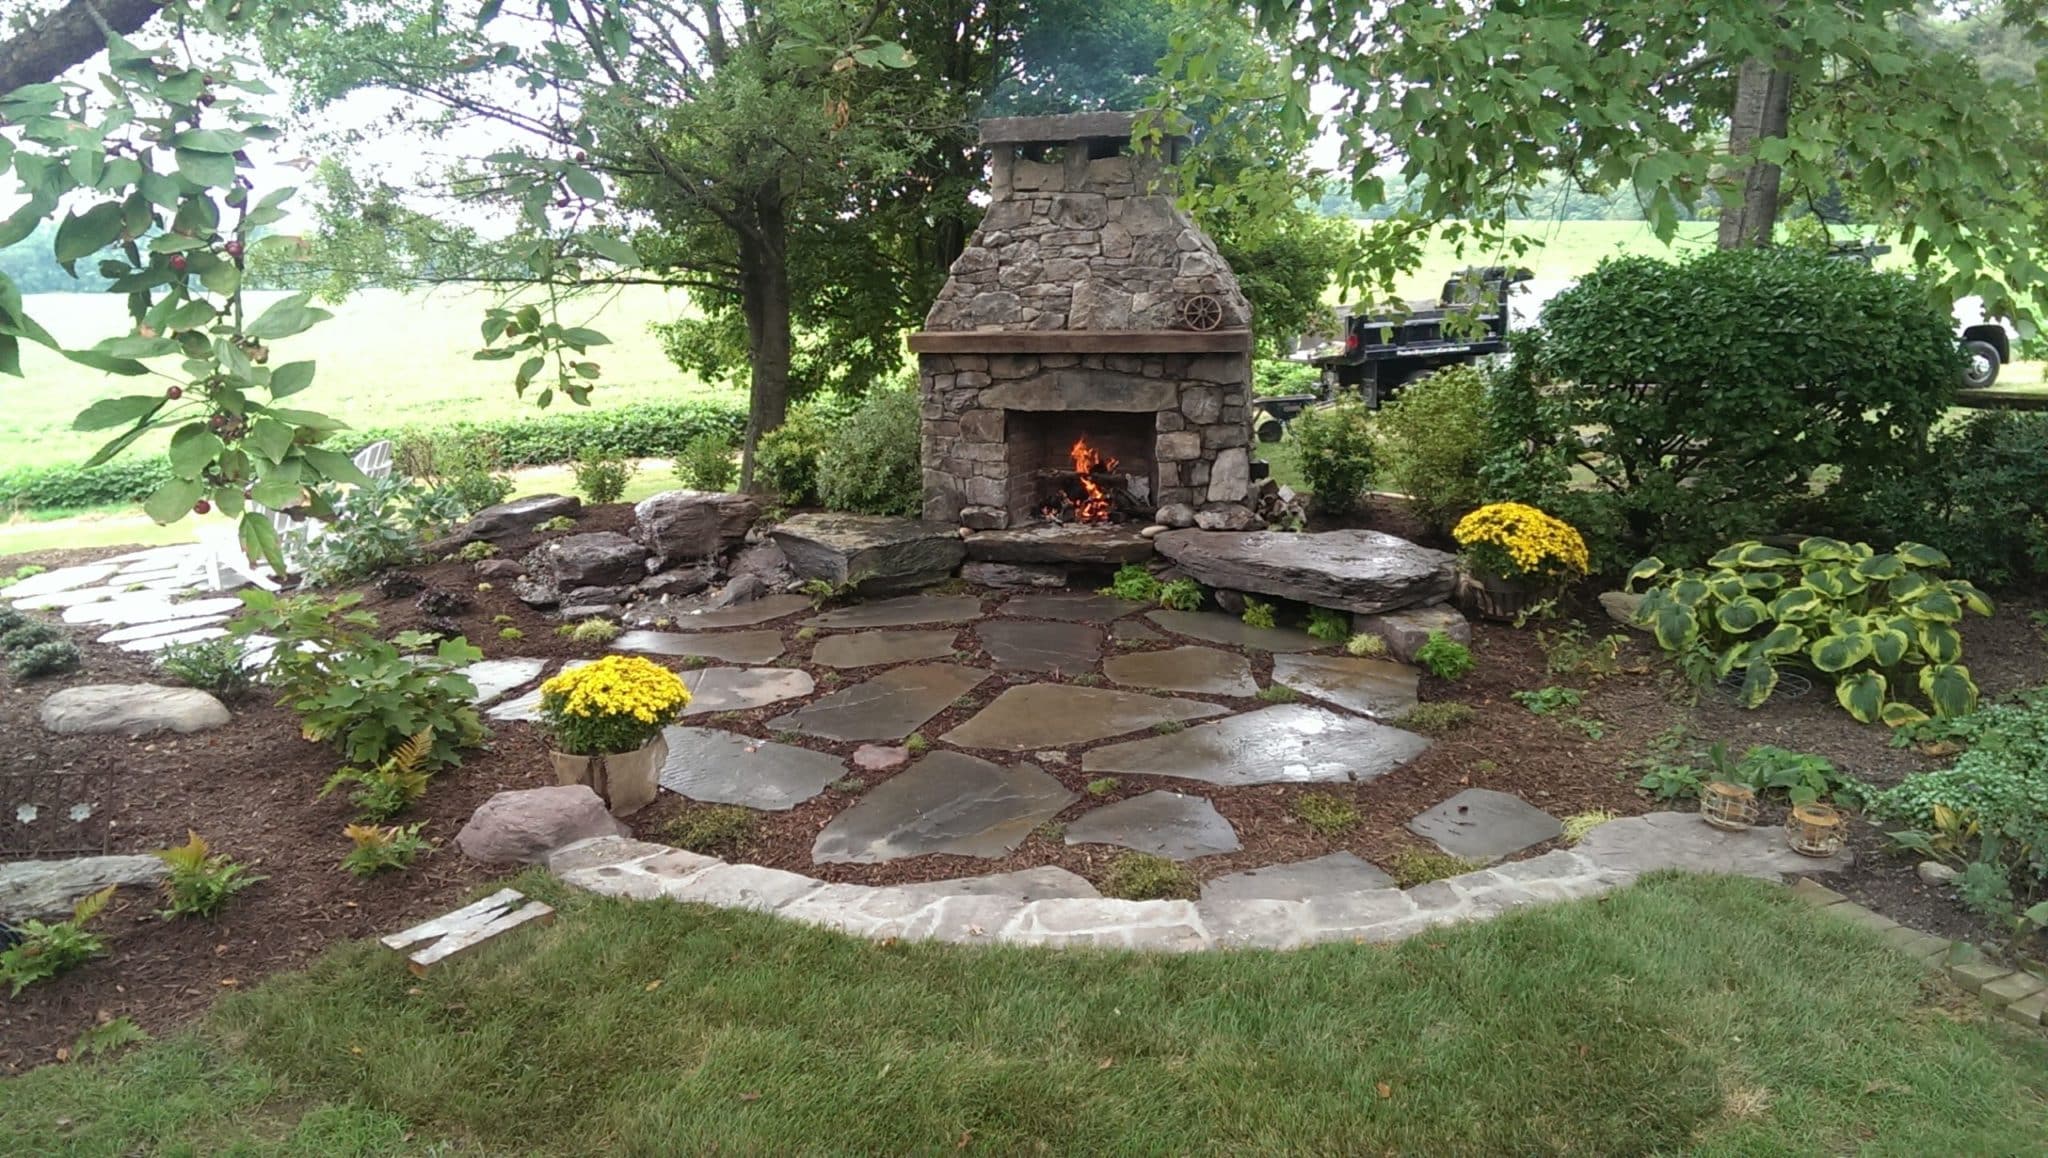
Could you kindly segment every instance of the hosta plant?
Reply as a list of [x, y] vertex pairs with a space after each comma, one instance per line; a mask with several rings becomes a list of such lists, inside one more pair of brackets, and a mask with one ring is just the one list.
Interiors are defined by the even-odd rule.
[[1709, 658], [1716, 679], [1740, 678], [1738, 702], [1753, 709], [1768, 700], [1777, 687], [1781, 670], [1800, 667], [1834, 682], [1837, 701], [1857, 720], [1899, 726], [1934, 717], [1964, 716], [1977, 706], [1978, 689], [1962, 659], [1963, 640], [1958, 626], [1966, 612], [1991, 615], [1990, 600], [1969, 581], [1943, 576], [1950, 562], [1939, 550], [1909, 541], [1881, 554], [1864, 544], [1817, 537], [1803, 540], [1795, 551], [1754, 541], [1736, 543], [1715, 554], [1703, 569], [1672, 569], [1654, 556], [1635, 565], [1628, 582], [1652, 581], [1635, 617], [1667, 652]]

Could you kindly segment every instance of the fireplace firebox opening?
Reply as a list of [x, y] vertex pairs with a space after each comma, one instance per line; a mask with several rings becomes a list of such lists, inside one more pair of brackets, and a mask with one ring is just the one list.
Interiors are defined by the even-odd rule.
[[1157, 503], [1153, 457], [1154, 423], [1153, 414], [1085, 411], [1037, 412], [1012, 410], [1005, 413], [1009, 526], [1043, 522], [1068, 523], [1107, 523], [1148, 520]]

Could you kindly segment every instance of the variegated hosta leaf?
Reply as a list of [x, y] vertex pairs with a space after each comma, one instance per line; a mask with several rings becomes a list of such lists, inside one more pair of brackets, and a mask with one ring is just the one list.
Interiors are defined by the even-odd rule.
[[1754, 709], [1768, 700], [1777, 685], [1779, 677], [1770, 657], [1759, 657], [1748, 664], [1739, 700], [1742, 707]]
[[1625, 583], [1625, 589], [1631, 590], [1637, 581], [1652, 578], [1662, 572], [1665, 566], [1661, 559], [1653, 556], [1639, 561], [1628, 572]]
[[1715, 609], [1714, 615], [1716, 624], [1725, 632], [1731, 635], [1742, 635], [1765, 623], [1769, 613], [1765, 604], [1752, 596], [1742, 593], [1738, 598]]
[[1978, 699], [1978, 690], [1967, 668], [1959, 664], [1937, 664], [1923, 669], [1920, 675], [1920, 688], [1933, 707], [1936, 717], [1951, 718], [1966, 715], [1975, 710]]
[[1669, 589], [1674, 600], [1685, 608], [1694, 608], [1712, 592], [1704, 579], [1692, 576], [1687, 576], [1672, 584]]
[[1926, 577], [1916, 572], [1908, 572], [1891, 580], [1887, 586], [1887, 594], [1892, 600], [1901, 602], [1914, 599], [1928, 588], [1930, 584]]
[[1907, 573], [1906, 565], [1894, 554], [1878, 554], [1858, 562], [1852, 569], [1853, 574], [1860, 578], [1871, 581], [1885, 581], [1899, 578]]
[[1871, 640], [1874, 660], [1879, 666], [1888, 668], [1895, 666], [1901, 662], [1912, 643], [1912, 638], [1904, 632], [1884, 628], [1870, 632], [1867, 637]]
[[1809, 615], [1823, 604], [1821, 595], [1811, 588], [1800, 586], [1784, 592], [1773, 599], [1769, 606], [1772, 617], [1780, 622]]
[[1848, 574], [1845, 568], [1832, 566], [1822, 567], [1810, 567], [1802, 574], [1802, 584], [1825, 597], [1833, 599], [1845, 598], [1849, 593], [1847, 584]]
[[1962, 653], [1963, 641], [1960, 632], [1950, 624], [1931, 621], [1924, 621], [1917, 624], [1919, 645], [1929, 661], [1935, 664], [1953, 664], [1959, 661]]
[[1806, 633], [1795, 624], [1779, 624], [1763, 637], [1753, 643], [1757, 654], [1775, 656], [1792, 654], [1803, 650], [1806, 643]]
[[1667, 651], [1677, 652], [1689, 647], [1698, 637], [1698, 625], [1696, 619], [1688, 609], [1673, 604], [1660, 607], [1654, 612], [1648, 624], [1660, 647]]
[[1798, 557], [1783, 548], [1755, 542], [1740, 544], [1738, 560], [1740, 566], [1749, 568], [1786, 566], [1798, 562]]
[[1915, 567], [1947, 569], [1951, 564], [1950, 559], [1942, 551], [1927, 545], [1911, 541], [1898, 544], [1893, 553], [1908, 564]]
[[1880, 719], [1885, 725], [1895, 728], [1926, 721], [1929, 717], [1918, 708], [1903, 701], [1893, 700], [1885, 703], [1880, 711]]
[[1966, 580], [1948, 580], [1946, 585], [1951, 593], [1970, 611], [1982, 616], [1991, 616], [1995, 611], [1990, 599], [1972, 583]]
[[1732, 544], [1716, 553], [1706, 562], [1708, 566], [1716, 568], [1734, 568], [1741, 563], [1743, 549], [1762, 545], [1754, 541], [1745, 541]]
[[1724, 602], [1729, 602], [1745, 597], [1749, 591], [1742, 576], [1732, 571], [1719, 571], [1707, 576], [1706, 581], [1713, 597]]
[[1888, 683], [1881, 673], [1865, 671], [1846, 676], [1836, 684], [1836, 695], [1839, 703], [1859, 722], [1870, 723], [1879, 719], [1884, 706]]
[[1785, 575], [1775, 571], [1749, 571], [1743, 573], [1742, 580], [1746, 588], [1752, 591], [1770, 591], [1782, 588], [1785, 583]]
[[1749, 642], [1735, 644], [1721, 655], [1716, 664], [1716, 678], [1725, 680], [1738, 668], [1749, 662], [1754, 650], [1754, 644]]
[[1871, 636], [1857, 634], [1853, 635], [1829, 635], [1815, 641], [1809, 650], [1809, 655], [1816, 668], [1825, 673], [1843, 672], [1871, 657], [1873, 650]]
[[1953, 623], [1962, 619], [1962, 603], [1946, 589], [1932, 588], [1903, 608], [1908, 615], [1920, 620]]
[[1801, 559], [1810, 562], [1824, 562], [1853, 561], [1855, 555], [1850, 545], [1842, 541], [1830, 538], [1816, 536], [1805, 539], [1799, 545], [1798, 555]]

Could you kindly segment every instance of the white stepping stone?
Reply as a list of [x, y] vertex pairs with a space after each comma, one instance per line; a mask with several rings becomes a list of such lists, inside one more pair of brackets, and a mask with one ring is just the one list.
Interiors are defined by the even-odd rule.
[[115, 629], [98, 637], [96, 642], [103, 644], [118, 644], [224, 625], [227, 621], [225, 616], [201, 616], [190, 618], [182, 618]]
[[126, 652], [152, 654], [178, 645], [205, 641], [225, 637], [228, 633], [224, 628], [210, 627], [130, 641], [119, 645], [120, 649]]
[[210, 598], [175, 604], [159, 596], [127, 596], [102, 603], [85, 604], [67, 609], [63, 616], [64, 622], [72, 625], [101, 624], [128, 626], [209, 615], [227, 615], [241, 610], [244, 605], [240, 599], [229, 597]]
[[56, 569], [31, 576], [0, 590], [0, 595], [17, 601], [24, 599], [100, 584], [119, 571], [115, 565], [102, 563]]
[[[55, 610], [112, 600], [124, 594], [120, 589], [103, 586], [94, 586], [21, 597], [14, 601], [14, 607], [19, 610]], [[0, 597], [7, 597], [10, 592], [0, 592]]]

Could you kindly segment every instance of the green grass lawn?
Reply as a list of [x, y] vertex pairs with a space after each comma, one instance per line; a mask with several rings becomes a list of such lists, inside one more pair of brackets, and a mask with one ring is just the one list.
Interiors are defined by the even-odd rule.
[[516, 883], [561, 905], [558, 921], [416, 979], [375, 943], [355, 943], [226, 1002], [200, 1030], [110, 1061], [47, 1067], [0, 1086], [0, 1132], [21, 1154], [334, 1153], [754, 1154], [937, 1153], [1888, 1154], [2035, 1154], [2048, 1133], [2048, 1041], [1987, 1017], [1861, 929], [1823, 917], [1777, 888], [1745, 880], [1662, 876], [1602, 900], [1541, 908], [1384, 947], [1152, 956], [861, 942], [744, 913], [579, 897], [532, 872]]

